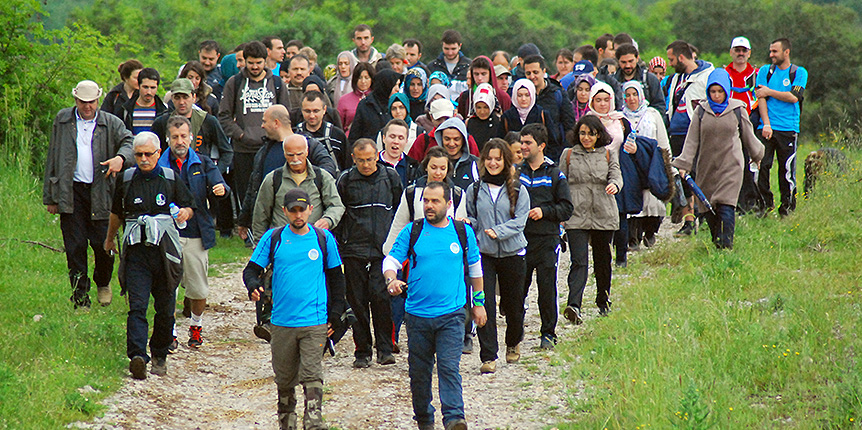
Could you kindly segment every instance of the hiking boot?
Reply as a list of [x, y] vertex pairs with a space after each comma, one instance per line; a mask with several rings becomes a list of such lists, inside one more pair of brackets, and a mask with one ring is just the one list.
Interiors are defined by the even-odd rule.
[[133, 379], [144, 380], [147, 378], [146, 373], [146, 362], [143, 356], [134, 356], [130, 361], [129, 370], [132, 375]]
[[323, 391], [322, 387], [304, 387], [305, 399], [305, 404], [303, 422], [304, 429], [309, 430], [325, 430], [329, 428], [324, 425], [322, 414], [322, 404]]
[[417, 422], [418, 428], [420, 430], [435, 430], [435, 426], [433, 422], [431, 423], [421, 423]]
[[185, 297], [183, 301], [183, 306], [182, 315], [186, 318], [191, 318], [191, 302], [189, 298]]
[[451, 421], [445, 425], [445, 430], [467, 430], [467, 424], [465, 420], [463, 419], [456, 419]]
[[496, 362], [495, 360], [491, 360], [489, 361], [483, 362], [483, 363], [480, 367], [480, 373], [484, 374], [488, 374], [495, 373], [496, 369]]
[[354, 368], [361, 369], [370, 367], [370, 358], [363, 357], [359, 357], [354, 359], [353, 366]]
[[178, 347], [178, 339], [174, 336], [172, 341], [168, 348], [168, 352], [169, 354], [173, 354], [177, 351]]
[[547, 350], [553, 350], [555, 346], [556, 342], [556, 337], [555, 337], [551, 335], [542, 335], [540, 343], [540, 349]]
[[289, 389], [279, 390], [278, 391], [277, 414], [280, 427], [281, 430], [297, 430], [297, 414], [295, 413], [297, 401], [296, 400], [294, 387]]
[[609, 307], [600, 307], [599, 310], [599, 316], [602, 317], [608, 317], [611, 311]]
[[627, 261], [616, 261], [614, 265], [618, 268], [626, 268], [627, 266]]
[[678, 238], [681, 237], [689, 237], [696, 233], [696, 227], [693, 221], [685, 221], [682, 226], [678, 231], [673, 234], [673, 236]]
[[74, 309], [83, 308], [90, 308], [91, 304], [91, 301], [87, 292], [75, 291], [69, 300], [73, 302]]
[[86, 274], [80, 273], [79, 274], [71, 275], [70, 278], [71, 285], [73, 289], [73, 293], [69, 300], [73, 302], [74, 309], [83, 308], [89, 308], [91, 305], [89, 294], [90, 288], [90, 281]]
[[151, 373], [158, 376], [165, 376], [167, 373], [166, 358], [162, 357], [154, 357], [151, 366], [150, 374]]
[[111, 304], [112, 300], [112, 290], [109, 284], [109, 286], [97, 287], [97, 295], [98, 301], [101, 306], [107, 306]]
[[520, 358], [520, 349], [519, 345], [507, 347], [506, 352], [506, 362], [511, 364], [512, 363], [517, 363]]
[[289, 413], [279, 418], [280, 430], [297, 430], [297, 417], [296, 413]]
[[397, 343], [393, 343], [393, 353], [396, 354], [400, 354], [401, 351], [400, 348]]
[[650, 248], [654, 246], [656, 242], [656, 237], [653, 233], [653, 235], [645, 235], [643, 239], [643, 243], [645, 247]]
[[189, 331], [189, 335], [188, 346], [195, 349], [199, 348], [202, 344], [202, 326], [190, 326]]
[[271, 342], [271, 323], [261, 323], [263, 324], [256, 325], [253, 329], [255, 336], [266, 341], [267, 343]]
[[378, 353], [377, 363], [381, 365], [388, 365], [395, 364], [396, 361], [394, 356], [391, 354], [382, 354], [382, 355]]
[[472, 336], [467, 335], [464, 339], [464, 341], [462, 349], [462, 353], [465, 354], [472, 354], [473, 350], [473, 341]]
[[572, 306], [567, 306], [564, 311], [564, 315], [566, 319], [567, 319], [571, 322], [576, 325], [580, 325], [583, 321], [582, 320], [580, 309], [576, 307]]

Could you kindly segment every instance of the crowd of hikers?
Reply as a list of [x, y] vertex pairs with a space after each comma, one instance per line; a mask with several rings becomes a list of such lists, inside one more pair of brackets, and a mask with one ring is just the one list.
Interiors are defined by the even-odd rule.
[[[749, 63], [752, 46], [742, 35], [729, 42], [730, 62], [722, 68], [698, 58], [698, 49], [681, 39], [666, 46], [666, 57], [641, 58], [636, 41], [627, 33], [601, 35], [594, 43], [544, 56], [535, 44], [523, 43], [514, 55], [502, 50], [468, 59], [458, 30], [444, 31], [439, 56], [423, 57], [423, 43], [411, 38], [378, 52], [371, 27], [359, 24], [353, 31], [353, 47], [338, 54], [333, 64], [322, 64], [313, 48], [273, 36], [244, 43], [225, 53], [213, 39], [201, 43], [197, 58], [176, 71], [157, 71], [132, 58], [118, 67], [121, 82], [104, 94], [96, 82], [83, 80], [72, 91], [76, 105], [57, 113], [46, 165], [43, 201], [50, 213], [60, 214], [74, 307], [90, 307], [87, 246], [93, 247], [99, 304], [110, 305], [114, 254], [120, 253], [118, 278], [129, 303], [127, 353], [133, 378], [167, 374], [166, 356], [178, 348], [174, 313], [178, 285], [185, 287], [183, 314], [190, 319], [187, 346], [196, 349], [203, 345], [203, 314], [206, 307], [208, 252], [220, 237], [240, 236], [253, 253], [242, 275], [250, 299], [256, 302], [255, 336], [271, 343], [281, 428], [297, 428], [295, 386], [304, 386], [304, 428], [324, 428], [322, 354], [350, 330], [355, 344], [354, 367], [391, 364], [402, 347], [401, 326], [405, 323], [414, 418], [420, 429], [434, 429], [430, 372], [437, 363], [444, 428], [466, 429], [459, 368], [461, 354], [472, 354], [476, 338], [482, 373], [496, 373], [498, 356], [497, 312], [505, 319], [505, 362], [520, 361], [526, 311], [537, 308], [541, 321], [539, 348], [554, 350], [558, 314], [577, 326], [587, 319], [583, 306], [591, 248], [598, 317], [611, 313], [612, 266], [626, 267], [628, 252], [655, 245], [664, 216], [681, 225], [673, 236], [694, 236], [699, 219], [707, 224], [716, 248], [732, 249], [736, 213], [770, 214], [774, 203], [768, 180], [774, 157], [779, 161], [780, 216], [794, 210], [796, 141], [807, 72], [790, 61], [791, 41], [779, 37], [768, 46], [770, 63], [757, 69]], [[567, 248], [571, 261], [566, 304], [557, 304], [557, 260]], [[146, 311], [152, 294], [156, 311], [149, 355]], [[538, 298], [535, 306], [525, 300], [534, 283]], [[160, 84], [168, 90], [164, 100], [158, 96]]]

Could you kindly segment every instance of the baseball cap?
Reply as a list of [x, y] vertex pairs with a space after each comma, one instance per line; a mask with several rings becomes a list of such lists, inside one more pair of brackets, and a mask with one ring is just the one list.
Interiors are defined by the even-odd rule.
[[90, 80], [85, 80], [78, 83], [72, 91], [72, 95], [76, 98], [84, 102], [90, 102], [98, 99], [102, 96], [102, 91], [98, 84]]
[[732, 49], [736, 47], [743, 47], [750, 50], [751, 46], [749, 40], [745, 37], [740, 36], [733, 39], [731, 45], [731, 49]]
[[304, 210], [309, 206], [310, 199], [308, 194], [303, 190], [299, 188], [293, 188], [286, 193], [284, 197], [284, 207], [289, 210], [294, 207], [299, 207]]
[[496, 76], [498, 77], [506, 74], [511, 75], [511, 73], [505, 66], [498, 64], [494, 66], [494, 71]]
[[190, 79], [186, 78], [179, 78], [174, 80], [171, 86], [171, 94], [184, 94], [191, 95], [195, 93], [193, 84]]
[[578, 76], [585, 73], [590, 73], [594, 71], [594, 67], [592, 63], [588, 60], [581, 60], [574, 64], [573, 69], [573, 73], [572, 71], [573, 76]]
[[436, 120], [442, 117], [455, 117], [455, 109], [454, 105], [450, 100], [446, 99], [439, 99], [433, 101], [430, 106], [430, 114], [432, 118]]

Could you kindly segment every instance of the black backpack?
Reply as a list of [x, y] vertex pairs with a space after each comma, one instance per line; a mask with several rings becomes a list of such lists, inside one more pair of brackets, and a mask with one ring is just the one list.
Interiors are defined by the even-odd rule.
[[[410, 184], [405, 190], [405, 202], [408, 206], [409, 215], [411, 221], [415, 219], [415, 211], [414, 204], [416, 188], [416, 184]], [[453, 210], [456, 210], [461, 201], [463, 191], [460, 187], [454, 186], [451, 188], [452, 192]]]
[[[795, 80], [798, 66], [791, 63], [789, 71], [789, 78], [791, 85], [791, 89]], [[773, 64], [771, 65], [767, 74], [766, 79], [767, 85], [771, 77], [774, 73], [777, 66]], [[800, 96], [798, 99], [799, 108], [800, 112], [800, 117], [801, 119], [804, 97], [805, 96]]]

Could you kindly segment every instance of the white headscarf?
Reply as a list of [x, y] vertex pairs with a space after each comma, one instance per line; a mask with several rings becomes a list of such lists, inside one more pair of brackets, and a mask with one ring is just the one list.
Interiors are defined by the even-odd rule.
[[632, 125], [632, 127], [639, 135], [643, 135], [651, 138], [655, 138], [655, 125], [649, 117], [645, 116], [649, 107], [649, 104], [645, 97], [643, 86], [639, 81], [631, 80], [624, 83], [622, 87], [623, 92], [630, 88], [634, 88], [637, 92], [639, 101], [639, 107], [635, 110], [630, 110], [627, 104], [623, 109], [623, 113]]
[[[525, 123], [529, 113], [535, 105], [536, 101], [536, 90], [534, 84], [529, 79], [523, 78], [516, 81], [514, 84], [512, 92], [514, 98], [513, 103], [517, 110], [522, 123]], [[517, 102], [517, 94], [520, 88], [524, 88], [528, 90], [530, 97], [530, 103], [528, 107], [522, 108]]]

